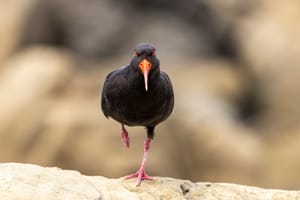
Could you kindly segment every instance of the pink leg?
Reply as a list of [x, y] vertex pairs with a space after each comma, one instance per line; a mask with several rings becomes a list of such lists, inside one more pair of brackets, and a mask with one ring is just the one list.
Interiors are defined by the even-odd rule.
[[128, 179], [137, 177], [137, 186], [139, 186], [141, 184], [142, 180], [154, 180], [154, 178], [150, 176], [147, 175], [145, 171], [145, 166], [148, 155], [150, 148], [152, 138], [147, 138], [144, 144], [144, 154], [143, 159], [141, 165], [139, 169], [136, 173], [126, 176], [125, 179]]
[[125, 145], [128, 149], [130, 145], [130, 141], [127, 130], [125, 129], [124, 124], [122, 124], [121, 133], [121, 139], [124, 145]]

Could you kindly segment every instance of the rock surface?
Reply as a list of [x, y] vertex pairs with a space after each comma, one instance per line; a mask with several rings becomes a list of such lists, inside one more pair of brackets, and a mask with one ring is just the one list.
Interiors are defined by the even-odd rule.
[[42, 167], [37, 165], [14, 163], [2, 163], [0, 166], [0, 199], [20, 199], [24, 200], [43, 199], [62, 199], [66, 200], [70, 199], [74, 200], [87, 199], [95, 200], [110, 199], [128, 199], [132, 200], [139, 199], [160, 199], [164, 200], [171, 199], [187, 199], [191, 200], [195, 199], [199, 200], [204, 199], [229, 199], [233, 200], [238, 199], [267, 199], [269, 200], [274, 199], [278, 200], [283, 199], [296, 199], [300, 198], [300, 191], [273, 190], [227, 183], [216, 183], [200, 182], [194, 183], [190, 181], [163, 177], [156, 177], [156, 180], [152, 182], [144, 181], [140, 187], [135, 186], [135, 180], [125, 180], [121, 178], [117, 179], [111, 179], [99, 176], [85, 176], [76, 171], [64, 170], [54, 167]]

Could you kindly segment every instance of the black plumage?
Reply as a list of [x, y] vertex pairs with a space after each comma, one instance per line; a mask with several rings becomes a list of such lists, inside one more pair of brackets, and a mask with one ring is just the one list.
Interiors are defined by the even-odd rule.
[[[160, 64], [158, 59], [155, 54], [155, 47], [150, 44], [142, 43], [137, 45], [134, 51], [134, 56], [129, 65], [120, 68], [108, 74], [105, 80], [102, 92], [102, 111], [106, 117], [110, 117], [122, 124], [121, 138], [124, 144], [129, 148], [129, 137], [124, 125], [133, 126], [143, 126], [147, 128], [147, 139], [145, 143], [145, 150], [144, 159], [146, 159], [150, 146], [151, 140], [153, 139], [155, 126], [167, 119], [173, 110], [174, 102], [174, 96], [171, 82], [167, 74], [160, 70]], [[143, 179], [153, 179], [144, 173], [144, 164], [143, 162], [140, 171], [126, 178], [138, 177], [138, 186]]]

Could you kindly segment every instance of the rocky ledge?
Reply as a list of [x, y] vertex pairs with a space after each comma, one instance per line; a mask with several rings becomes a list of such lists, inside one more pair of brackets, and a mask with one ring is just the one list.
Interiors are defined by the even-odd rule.
[[51, 199], [93, 200], [111, 199], [116, 200], [128, 199], [132, 200], [141, 199], [154, 199], [167, 200], [186, 199], [191, 200], [212, 199], [220, 199], [224, 200], [229, 199], [233, 200], [238, 199], [256, 199], [268, 200], [275, 199], [300, 199], [300, 191], [291, 191], [267, 189], [226, 183], [216, 183], [200, 182], [194, 183], [190, 181], [164, 177], [155, 177], [156, 181], [144, 181], [141, 186], [137, 187], [134, 180], [114, 179], [98, 176], [85, 176], [76, 171], [64, 170], [54, 167], [43, 167], [30, 164], [8, 163], [4, 163], [0, 165], [0, 199], [18, 199], [27, 200], [42, 199], [47, 200]]

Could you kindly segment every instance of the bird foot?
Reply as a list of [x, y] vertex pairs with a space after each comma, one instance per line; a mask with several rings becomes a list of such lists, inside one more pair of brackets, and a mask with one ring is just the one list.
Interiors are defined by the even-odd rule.
[[130, 141], [127, 130], [126, 130], [124, 126], [122, 126], [121, 135], [121, 139], [124, 145], [128, 148], [130, 147]]
[[139, 170], [135, 173], [129, 175], [124, 178], [126, 179], [137, 178], [137, 186], [140, 186], [142, 181], [145, 180], [154, 180], [154, 178], [146, 174], [144, 170], [143, 169], [141, 170], [141, 169]]

